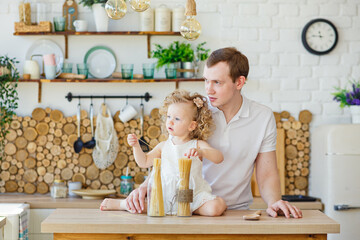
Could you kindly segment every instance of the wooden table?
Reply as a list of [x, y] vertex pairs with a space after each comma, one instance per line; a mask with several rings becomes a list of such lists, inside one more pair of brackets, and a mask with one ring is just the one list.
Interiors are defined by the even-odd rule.
[[87, 239], [96, 240], [103, 240], [107, 239], [116, 240], [148, 240], [152, 239], [163, 240], [175, 239], [188, 240], [220, 240], [247, 239], [251, 240], [260, 239], [285, 239], [290, 240], [308, 239], [327, 239], [327, 233], [339, 233], [340, 229], [340, 225], [319, 211], [315, 210], [303, 210], [303, 219], [287, 219], [283, 217], [273, 218], [266, 215], [264, 211], [259, 221], [246, 221], [241, 218], [245, 214], [253, 213], [255, 211], [245, 210], [239, 211], [231, 210], [227, 211], [223, 216], [217, 217], [205, 217], [201, 216], [183, 217], [170, 216], [162, 217], [149, 217], [143, 214], [133, 214], [123, 211], [102, 211], [95, 209], [57, 209], [47, 218], [41, 223], [41, 231], [44, 233], [54, 233], [54, 240], [83, 240]]

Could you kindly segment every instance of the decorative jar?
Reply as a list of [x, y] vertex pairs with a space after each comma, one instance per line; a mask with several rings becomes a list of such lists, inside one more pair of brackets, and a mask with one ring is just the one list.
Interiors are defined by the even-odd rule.
[[64, 180], [54, 180], [53, 184], [52, 185], [50, 190], [52, 199], [53, 198], [66, 198], [67, 196], [67, 188], [65, 183]]
[[133, 190], [134, 184], [132, 177], [133, 176], [121, 176], [120, 190], [120, 194], [128, 196], [131, 192]]

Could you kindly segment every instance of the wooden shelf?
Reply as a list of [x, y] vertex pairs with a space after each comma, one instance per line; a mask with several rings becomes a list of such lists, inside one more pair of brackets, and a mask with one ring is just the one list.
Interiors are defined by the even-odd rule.
[[151, 36], [157, 35], [158, 36], [181, 36], [180, 32], [165, 32], [143, 31], [123, 31], [101, 32], [82, 32], [68, 31], [65, 31], [61, 32], [40, 32], [24, 33], [14, 32], [14, 34], [12, 35], [19, 36], [23, 36], [44, 35], [51, 35], [64, 36], [65, 40], [65, 58], [68, 58], [68, 36], [75, 35], [81, 36], [82, 35], [113, 35], [111, 36], [118, 35], [138, 35], [147, 36], [147, 44], [148, 58], [150, 58], [151, 54], [151, 45], [150, 40]]
[[54, 80], [46, 79], [19, 79], [18, 83], [19, 82], [23, 82], [38, 83], [38, 100], [39, 104], [41, 102], [42, 88], [42, 83], [61, 83], [65, 82], [70, 83], [140, 83], [161, 82], [175, 82], [176, 84], [176, 88], [180, 87], [179, 86], [179, 82], [201, 82], [205, 80], [202, 78], [185, 78], [169, 79], [163, 78], [165, 79], [158, 79], [160, 78], [154, 79], [122, 79], [114, 78], [104, 79], [100, 79], [94, 78], [96, 79], [52, 79]]
[[14, 35], [18, 36], [23, 35], [171, 35], [179, 35], [180, 37], [180, 32], [165, 32], [145, 31], [117, 31], [97, 32], [92, 31], [86, 32], [65, 31], [61, 31], [63, 32], [28, 32], [24, 33], [14, 32], [13, 36]]

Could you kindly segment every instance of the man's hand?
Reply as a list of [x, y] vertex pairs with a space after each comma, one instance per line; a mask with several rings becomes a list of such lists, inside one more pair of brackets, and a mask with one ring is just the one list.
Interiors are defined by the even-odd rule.
[[146, 209], [145, 206], [145, 197], [147, 193], [147, 182], [142, 183], [137, 189], [133, 190], [130, 194], [126, 199], [126, 205], [130, 212], [133, 213], [141, 213]]
[[279, 215], [285, 215], [286, 218], [290, 218], [290, 215], [291, 213], [294, 218], [302, 218], [302, 214], [301, 210], [297, 208], [297, 207], [290, 204], [289, 202], [281, 200], [278, 200], [278, 201], [269, 206], [268, 207], [266, 211], [268, 214], [269, 215], [273, 217], [277, 217]]

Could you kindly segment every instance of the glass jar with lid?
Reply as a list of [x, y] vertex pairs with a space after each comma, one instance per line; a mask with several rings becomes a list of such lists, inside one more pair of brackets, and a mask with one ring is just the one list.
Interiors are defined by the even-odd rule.
[[65, 183], [64, 180], [54, 180], [53, 184], [52, 185], [50, 190], [52, 199], [53, 198], [66, 198], [67, 194], [67, 188]]
[[134, 183], [132, 177], [133, 176], [121, 176], [120, 190], [120, 194], [126, 195], [126, 196], [130, 194], [133, 189], [134, 185]]

